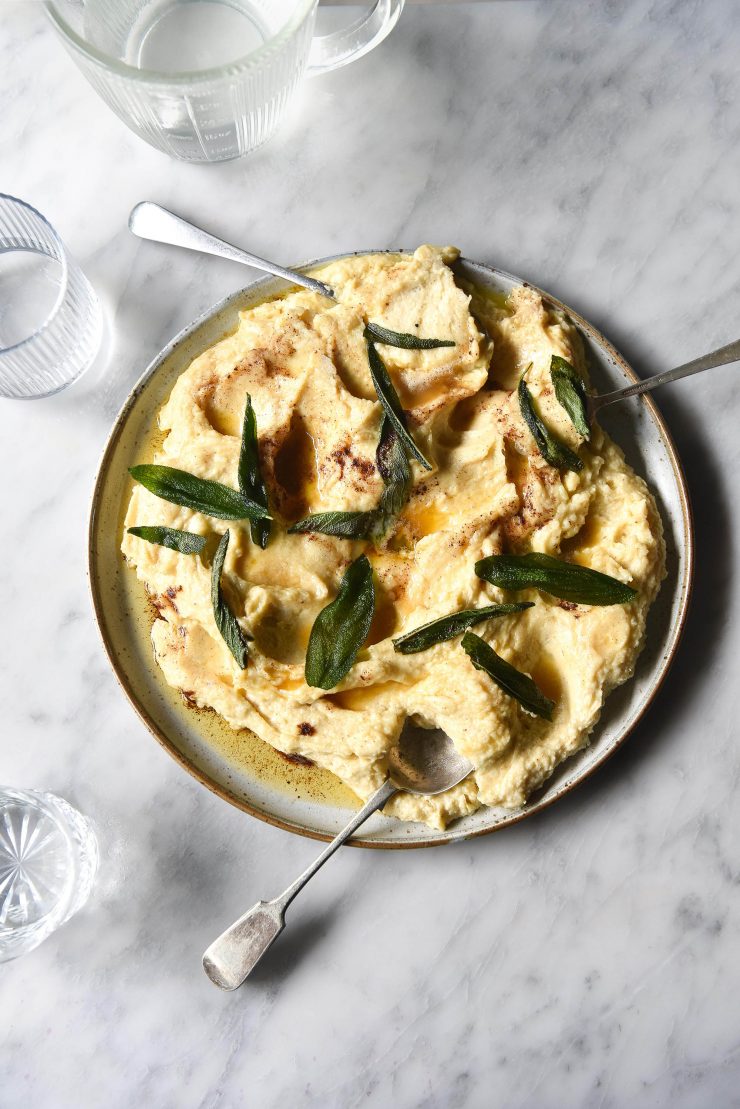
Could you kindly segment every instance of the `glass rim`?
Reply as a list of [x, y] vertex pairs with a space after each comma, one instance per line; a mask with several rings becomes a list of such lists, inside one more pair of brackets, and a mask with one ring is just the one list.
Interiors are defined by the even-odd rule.
[[319, 0], [300, 0], [293, 14], [277, 34], [255, 49], [235, 60], [220, 66], [197, 70], [185, 70], [166, 73], [156, 70], [131, 66], [95, 47], [73, 29], [58, 9], [58, 0], [44, 0], [44, 6], [50, 19], [61, 35], [69, 41], [71, 45], [95, 63], [123, 77], [158, 84], [206, 82], [234, 75], [260, 63], [281, 47], [300, 25], [313, 6], [318, 4]]
[[[53, 322], [57, 316], [66, 296], [69, 277], [69, 269], [67, 251], [61, 238], [49, 220], [31, 204], [15, 196], [0, 192], [0, 202], [9, 201], [28, 210], [41, 220], [58, 249], [61, 274], [57, 298], [42, 323], [29, 335], [15, 343], [8, 346], [0, 346], [0, 358], [18, 350], [22, 347], [35, 341]], [[12, 247], [0, 252], [0, 254], [13, 253], [36, 253], [48, 258], [53, 256], [29, 247]]]

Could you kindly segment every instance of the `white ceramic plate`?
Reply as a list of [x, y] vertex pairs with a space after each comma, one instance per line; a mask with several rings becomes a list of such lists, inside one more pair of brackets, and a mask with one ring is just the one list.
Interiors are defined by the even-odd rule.
[[[220, 796], [255, 816], [286, 829], [315, 838], [331, 838], [349, 819], [354, 797], [326, 771], [294, 765], [249, 733], [234, 733], [213, 713], [193, 710], [166, 683], [153, 657], [149, 636], [152, 616], [143, 590], [119, 553], [122, 523], [131, 488], [127, 467], [150, 457], [152, 432], [158, 411], [178, 377], [193, 359], [237, 326], [239, 312], [289, 287], [281, 279], [265, 278], [226, 298], [180, 333], [147, 368], [117, 418], [100, 465], [92, 501], [89, 537], [89, 571], [96, 616], [111, 663], [134, 707], [154, 735], [187, 770]], [[375, 815], [364, 827], [355, 845], [384, 848], [434, 846], [490, 832], [526, 817], [558, 799], [596, 770], [623, 741], [648, 707], [669, 668], [684, 625], [692, 580], [693, 546], [690, 509], [684, 477], [670, 436], [651, 399], [631, 400], [606, 410], [602, 422], [657, 497], [666, 533], [668, 575], [648, 618], [647, 641], [634, 678], [609, 696], [589, 747], [563, 764], [529, 804], [515, 811], [487, 807], [458, 821], [444, 832]], [[576, 313], [544, 292], [548, 302], [566, 311], [582, 332], [594, 387], [601, 393], [635, 380], [635, 375], [607, 340]], [[522, 280], [498, 270], [463, 259], [455, 266], [461, 277], [504, 296]], [[325, 259], [300, 268], [307, 269], [335, 259]]]

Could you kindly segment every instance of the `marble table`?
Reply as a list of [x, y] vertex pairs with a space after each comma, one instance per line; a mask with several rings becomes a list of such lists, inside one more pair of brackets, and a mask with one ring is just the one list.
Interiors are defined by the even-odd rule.
[[677, 385], [659, 397], [688, 471], [696, 516], [698, 566], [695, 597], [683, 646], [660, 698], [620, 753], [584, 786], [545, 813], [499, 834], [452, 848], [417, 852], [343, 851], [296, 903], [288, 931], [244, 990], [221, 995], [200, 971], [200, 953], [217, 931], [260, 895], [271, 895], [310, 860], [316, 845], [255, 821], [212, 795], [178, 768], [135, 717], [109, 669], [93, 620], [85, 574], [85, 515], [98, 456], [113, 418], [144, 365], [182, 325], [245, 278], [229, 264], [187, 256], [136, 241], [125, 228], [130, 206], [149, 196], [285, 262], [358, 247], [447, 242], [551, 289], [602, 327], [642, 373], [658, 371], [737, 336], [740, 290], [740, 11], [733, 0], [572, 4], [555, 0], [408, 8], [392, 38], [363, 62], [309, 85], [281, 137], [246, 160], [214, 167], [176, 164], [137, 140], [98, 101], [47, 28], [40, 5], [4, 3], [0, 28], [2, 189], [33, 202], [51, 218], [101, 290], [111, 327], [110, 349], [95, 371], [56, 399], [28, 404], [0, 401], [4, 520], [0, 566], [2, 779], [57, 791], [94, 818], [104, 859], [93, 899], [80, 915], [29, 956], [1, 967], [0, 1104], [9, 1107], [386, 1107], [726, 1106], [739, 1103], [740, 885], [739, 601], [737, 563], [740, 529], [731, 509], [740, 461], [738, 368]]

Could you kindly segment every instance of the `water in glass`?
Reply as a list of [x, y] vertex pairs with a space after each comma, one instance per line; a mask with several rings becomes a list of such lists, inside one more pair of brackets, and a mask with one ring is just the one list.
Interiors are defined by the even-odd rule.
[[[282, 33], [301, 7], [308, 8], [304, 0], [130, 0], [87, 0], [84, 6], [84, 39], [110, 58], [142, 72], [139, 83], [125, 86], [109, 72], [106, 78], [106, 94], [115, 96], [114, 109], [147, 138], [158, 135], [158, 144], [164, 144], [168, 152], [189, 161], [216, 161], [230, 159], [260, 144], [272, 133], [304, 68], [313, 22], [309, 11], [292, 34], [261, 63], [253, 52]], [[93, 81], [102, 92], [98, 77], [103, 75], [97, 70]]]
[[274, 5], [272, 20], [269, 6], [245, 0], [225, 3], [220, 0], [144, 0], [116, 0], [113, 18], [111, 0], [89, 0], [85, 5], [85, 31], [90, 42], [125, 64], [166, 74], [215, 68], [235, 62], [260, 46], [278, 29], [274, 17], [281, 5]]
[[44, 254], [30, 249], [26, 250], [7, 250], [0, 253], [0, 348], [7, 348], [24, 341], [41, 328], [51, 314], [58, 298], [63, 278], [60, 263]]

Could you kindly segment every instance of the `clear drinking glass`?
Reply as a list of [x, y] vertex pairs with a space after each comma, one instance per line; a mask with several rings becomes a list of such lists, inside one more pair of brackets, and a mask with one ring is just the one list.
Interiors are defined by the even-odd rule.
[[244, 155], [271, 137], [282, 119], [302, 77], [327, 72], [361, 57], [383, 40], [397, 22], [405, 0], [376, 0], [363, 15], [331, 34], [313, 38], [318, 0], [48, 0], [45, 7], [70, 53], [90, 83], [124, 123], [153, 146], [170, 155], [191, 162], [218, 162]]
[[93, 361], [101, 344], [103, 323], [101, 308], [95, 293], [77, 264], [69, 255], [55, 230], [35, 208], [16, 198], [0, 193], [0, 396], [19, 399], [37, 398], [55, 393], [73, 382]]
[[64, 800], [52, 794], [0, 786], [0, 962], [7, 961], [33, 949], [84, 905], [91, 891], [98, 863], [97, 843], [89, 821]]

